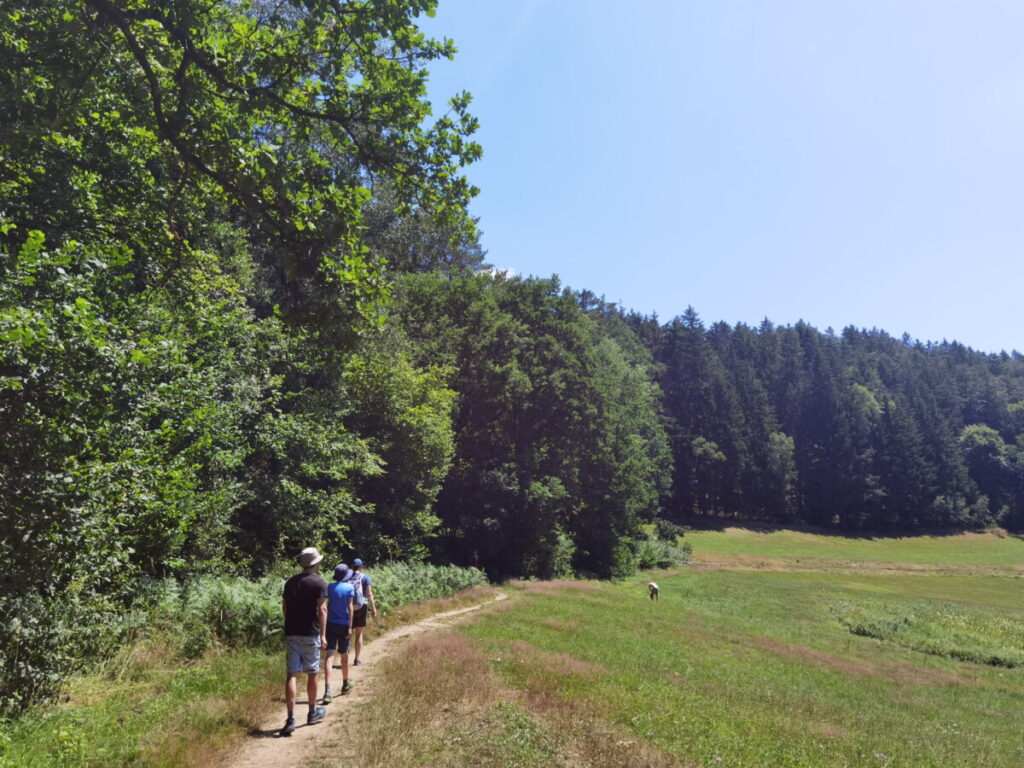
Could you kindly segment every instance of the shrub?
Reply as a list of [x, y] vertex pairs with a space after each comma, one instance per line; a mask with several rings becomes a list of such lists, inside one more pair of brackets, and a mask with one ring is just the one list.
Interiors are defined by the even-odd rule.
[[658, 567], [665, 568], [677, 563], [689, 561], [692, 553], [692, 548], [688, 542], [678, 546], [668, 541], [657, 539], [638, 540], [636, 556], [637, 566], [642, 569]]
[[681, 526], [671, 521], [661, 518], [656, 518], [653, 524], [658, 538], [673, 543], [685, 535], [685, 529]]
[[265, 647], [279, 642], [282, 629], [281, 600], [281, 585], [278, 579], [271, 577], [255, 580], [250, 580], [238, 577], [220, 578], [206, 575], [193, 581], [185, 592], [181, 607], [185, 656], [195, 656], [211, 646], [246, 647]]
[[377, 566], [366, 571], [372, 581], [374, 597], [378, 610], [385, 612], [407, 603], [448, 596], [471, 587], [488, 583], [486, 576], [480, 569], [451, 566], [439, 566], [422, 563], [393, 562]]

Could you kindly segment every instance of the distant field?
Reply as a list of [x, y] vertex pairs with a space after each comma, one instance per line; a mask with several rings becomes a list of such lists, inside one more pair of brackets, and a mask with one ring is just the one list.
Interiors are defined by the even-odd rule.
[[742, 528], [728, 528], [723, 531], [689, 531], [685, 537], [693, 547], [695, 560], [707, 560], [713, 556], [742, 556], [789, 560], [802, 559], [822, 559], [940, 565], [959, 564], [1005, 566], [1024, 566], [1024, 540], [1011, 536], [988, 533], [965, 533], [946, 536], [896, 537], [840, 537], [786, 530], [763, 532]]
[[[1024, 582], [1016, 574], [976, 576], [799, 570], [703, 569], [698, 567], [649, 573], [623, 583], [566, 582], [523, 584], [506, 608], [462, 630], [483, 653], [503, 684], [522, 693], [540, 728], [561, 711], [551, 738], [570, 738], [574, 719], [592, 724], [594, 716], [621, 734], [606, 743], [629, 749], [652, 749], [671, 764], [711, 766], [1024, 766], [1024, 667]], [[804, 534], [694, 533], [695, 557], [769, 552], [772, 557], [863, 559], [892, 562], [1014, 564], [1014, 552], [1024, 554], [1018, 540], [973, 536], [911, 540], [846, 540]], [[661, 586], [661, 602], [647, 601], [644, 581], [653, 576]], [[535, 765], [564, 765], [556, 750]], [[587, 756], [587, 764], [614, 764], [597, 752]], [[661, 765], [648, 756], [632, 765]]]

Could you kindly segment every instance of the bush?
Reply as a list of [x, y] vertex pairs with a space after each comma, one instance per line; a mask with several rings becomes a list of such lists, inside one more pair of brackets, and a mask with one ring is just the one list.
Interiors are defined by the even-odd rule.
[[673, 522], [662, 518], [657, 518], [654, 522], [655, 531], [658, 538], [674, 544], [677, 540], [685, 535], [685, 528]]
[[469, 588], [487, 583], [486, 575], [480, 569], [451, 566], [438, 566], [422, 563], [410, 563], [396, 562], [376, 566], [366, 571], [372, 582], [374, 598], [379, 611], [386, 612], [404, 604], [448, 596]]
[[181, 620], [185, 629], [183, 651], [186, 656], [193, 657], [203, 652], [206, 648], [218, 646], [237, 647], [266, 647], [280, 643], [282, 628], [281, 599], [281, 586], [279, 578], [267, 577], [255, 581], [238, 577], [220, 578], [206, 575], [192, 582], [185, 592], [181, 605]]
[[638, 543], [629, 539], [623, 538], [619, 542], [614, 551], [613, 561], [610, 573], [610, 577], [614, 579], [619, 578], [625, 578], [635, 573], [637, 568], [637, 557], [635, 551], [638, 547]]
[[644, 569], [658, 567], [665, 568], [680, 562], [689, 562], [692, 552], [692, 548], [688, 542], [678, 546], [668, 541], [647, 539], [638, 542], [636, 556], [638, 568]]

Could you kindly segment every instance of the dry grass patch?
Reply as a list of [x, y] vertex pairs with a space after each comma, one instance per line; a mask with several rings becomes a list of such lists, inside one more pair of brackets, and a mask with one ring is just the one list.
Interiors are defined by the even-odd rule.
[[852, 658], [837, 656], [824, 651], [803, 646], [784, 643], [762, 636], [752, 638], [753, 645], [781, 657], [810, 663], [838, 671], [846, 675], [863, 676], [894, 683], [915, 685], [946, 686], [971, 683], [971, 680], [949, 672], [931, 668], [927, 668], [904, 662], [869, 662]]
[[573, 591], [591, 593], [600, 593], [602, 588], [590, 582], [567, 580], [551, 580], [549, 581], [520, 581], [512, 582], [513, 586], [521, 587], [528, 594], [552, 595], [557, 596], [567, 591]]
[[560, 620], [552, 618], [548, 618], [543, 621], [543, 625], [560, 633], [572, 633], [577, 632], [580, 626], [579, 622], [570, 620]]
[[[359, 727], [347, 732], [347, 743], [329, 748], [330, 756], [321, 765], [337, 765], [357, 756], [364, 768], [395, 768], [399, 766], [430, 766], [437, 768], [492, 766], [543, 768], [548, 766], [665, 768], [684, 765], [605, 719], [600, 711], [567, 701], [539, 687], [517, 692], [504, 687], [490, 671], [485, 657], [469, 638], [454, 631], [411, 639], [383, 665], [377, 687], [378, 693], [359, 709]], [[603, 672], [603, 668], [562, 654], [546, 653], [525, 642], [516, 642], [509, 649], [517, 663], [528, 663], [545, 676], [552, 672], [591, 675]]]
[[681, 768], [699, 764], [684, 761], [666, 754], [647, 742], [637, 738], [625, 729], [608, 721], [605, 714], [594, 707], [563, 699], [541, 689], [532, 688], [526, 692], [526, 705], [529, 710], [543, 716], [543, 720], [564, 739], [566, 756], [563, 765], [576, 768]]
[[518, 640], [509, 643], [509, 653], [518, 665], [533, 665], [546, 674], [563, 675], [578, 675], [586, 678], [590, 678], [607, 671], [603, 666], [578, 659], [566, 653], [553, 652], [545, 651], [527, 642]]
[[437, 766], [460, 765], [458, 757], [468, 739], [467, 731], [486, 730], [490, 707], [497, 697], [496, 683], [489, 672], [484, 657], [466, 637], [450, 632], [413, 638], [382, 665], [378, 688], [381, 692], [360, 708], [357, 727], [346, 733], [347, 742], [339, 747], [339, 754], [328, 764], [336, 764], [338, 756], [356, 757], [365, 768], [393, 768], [397, 766], [433, 765]]

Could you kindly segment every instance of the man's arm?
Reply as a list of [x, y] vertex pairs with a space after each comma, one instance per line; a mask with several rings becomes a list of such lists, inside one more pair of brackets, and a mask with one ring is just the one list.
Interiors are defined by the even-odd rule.
[[364, 590], [368, 600], [371, 610], [373, 617], [376, 618], [377, 616], [377, 611], [373, 594], [372, 586], [368, 583], [367, 583]]
[[349, 619], [348, 628], [346, 634], [346, 638], [350, 637], [352, 629], [352, 625], [354, 618], [354, 596], [350, 595], [348, 598], [348, 615]]
[[327, 605], [326, 598], [322, 597], [318, 601], [318, 615], [320, 627], [320, 642], [321, 650], [326, 650], [327, 648], [326, 630], [327, 626]]

